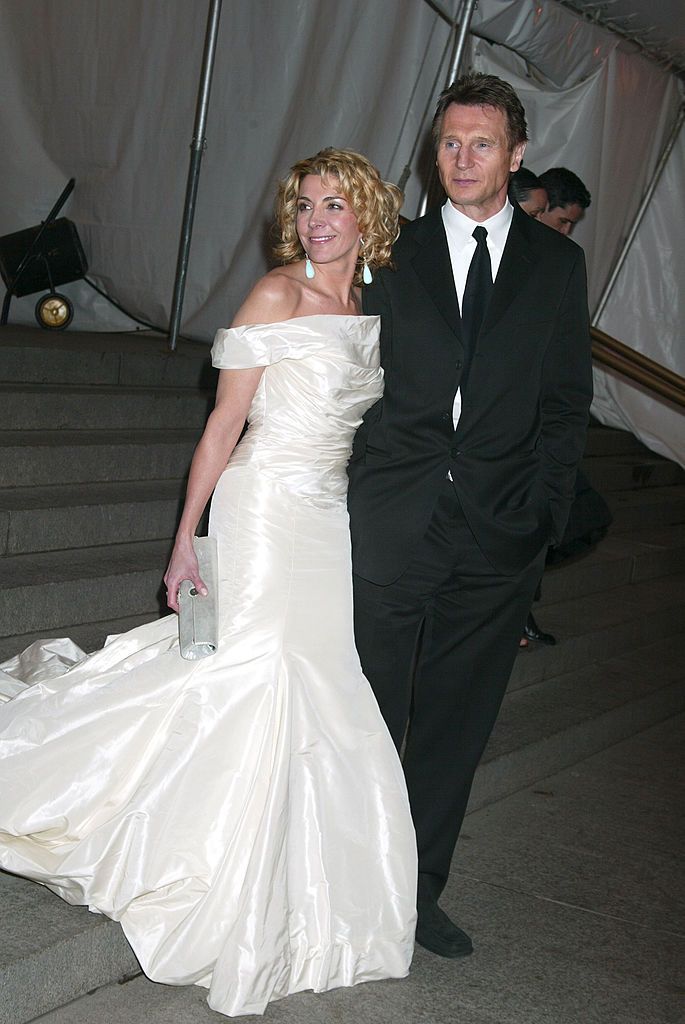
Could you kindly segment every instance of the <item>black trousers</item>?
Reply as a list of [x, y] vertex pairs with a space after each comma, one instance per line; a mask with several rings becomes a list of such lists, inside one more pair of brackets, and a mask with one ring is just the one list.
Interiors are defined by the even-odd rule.
[[354, 576], [355, 636], [361, 662], [398, 750], [404, 745], [404, 767], [418, 843], [419, 863], [419, 893], [437, 898], [447, 880], [451, 859], [466, 809], [474, 774], [494, 725], [510, 675], [529, 608], [544, 565], [545, 549], [520, 574], [506, 577], [495, 571], [477, 546], [450, 481], [446, 480], [427, 530], [414, 558], [400, 579], [384, 587]]

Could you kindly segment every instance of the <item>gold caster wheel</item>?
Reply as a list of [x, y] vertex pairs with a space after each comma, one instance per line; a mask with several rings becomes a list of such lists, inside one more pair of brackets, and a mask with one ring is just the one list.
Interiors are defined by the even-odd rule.
[[52, 330], [61, 330], [67, 327], [73, 318], [74, 309], [70, 300], [63, 295], [54, 292], [45, 295], [38, 300], [35, 309], [36, 320], [41, 327]]

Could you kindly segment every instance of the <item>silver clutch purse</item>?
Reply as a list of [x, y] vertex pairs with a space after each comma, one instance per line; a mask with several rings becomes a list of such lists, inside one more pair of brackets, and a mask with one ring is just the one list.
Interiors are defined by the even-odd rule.
[[213, 655], [218, 648], [218, 567], [216, 538], [210, 537], [194, 537], [193, 542], [200, 575], [209, 592], [203, 597], [195, 588], [190, 580], [182, 580], [179, 590], [179, 631], [180, 653], [185, 660], [196, 660]]

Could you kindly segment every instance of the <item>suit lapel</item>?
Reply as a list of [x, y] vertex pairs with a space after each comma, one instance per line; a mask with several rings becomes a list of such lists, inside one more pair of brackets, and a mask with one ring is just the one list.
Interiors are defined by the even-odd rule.
[[440, 208], [436, 208], [427, 214], [415, 236], [418, 251], [412, 260], [412, 264], [421, 282], [453, 333], [460, 339], [460, 316], [448, 247]]
[[[447, 241], [440, 207], [428, 212], [415, 236], [417, 251], [412, 260], [412, 265], [427, 292], [457, 339], [461, 340], [461, 321]], [[520, 293], [536, 261], [535, 247], [532, 243], [527, 229], [529, 217], [515, 206], [512, 222], [489, 304], [481, 330], [481, 335], [494, 326], [505, 316], [509, 307]]]
[[514, 300], [520, 293], [534, 265], [535, 255], [527, 230], [528, 216], [515, 206], [512, 221], [490, 300], [481, 329], [481, 335], [494, 326], [503, 317]]

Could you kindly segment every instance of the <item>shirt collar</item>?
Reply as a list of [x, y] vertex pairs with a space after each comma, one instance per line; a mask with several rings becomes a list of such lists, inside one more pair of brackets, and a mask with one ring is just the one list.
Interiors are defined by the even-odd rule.
[[500, 211], [483, 222], [476, 222], [456, 209], [448, 198], [442, 209], [443, 222], [453, 244], [460, 250], [473, 241], [472, 237], [475, 226], [482, 225], [488, 231], [488, 243], [493, 245], [501, 252], [503, 251], [513, 216], [513, 208], [508, 198]]

